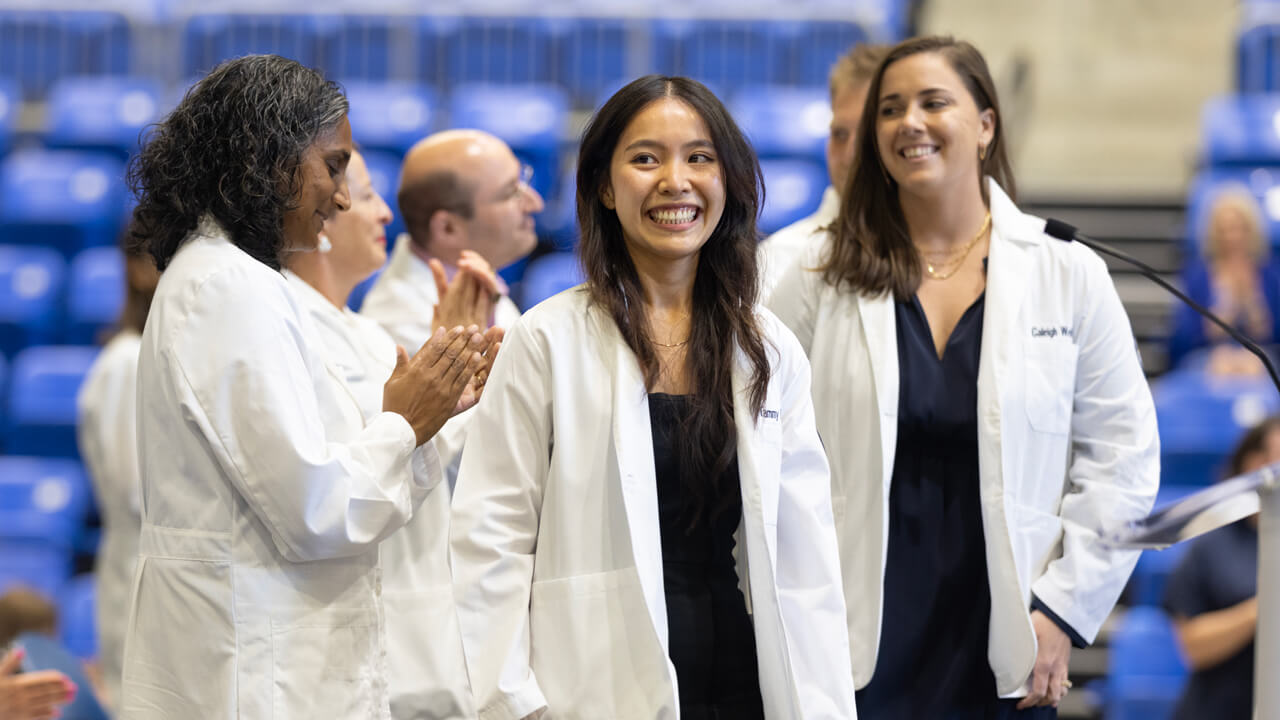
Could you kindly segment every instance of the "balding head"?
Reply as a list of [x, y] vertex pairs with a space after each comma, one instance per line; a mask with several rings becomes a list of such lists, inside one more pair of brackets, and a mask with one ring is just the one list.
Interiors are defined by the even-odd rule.
[[543, 209], [541, 198], [521, 181], [521, 165], [507, 145], [495, 136], [479, 130], [461, 129], [440, 132], [423, 139], [412, 147], [404, 159], [397, 201], [413, 242], [429, 253], [452, 264], [463, 249], [475, 250], [496, 267], [502, 267], [530, 252], [536, 240], [530, 215]]

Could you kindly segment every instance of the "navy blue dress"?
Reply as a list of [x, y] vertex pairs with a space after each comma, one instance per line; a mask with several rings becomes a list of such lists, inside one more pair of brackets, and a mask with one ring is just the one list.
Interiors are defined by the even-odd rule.
[[942, 359], [938, 358], [926, 316], [917, 298], [895, 304], [900, 384], [897, 439], [889, 501], [888, 549], [884, 585], [883, 620], [877, 661], [872, 680], [856, 697], [860, 720], [899, 720], [907, 718], [966, 720], [1057, 718], [1056, 708], [1046, 707], [1016, 711], [1017, 700], [999, 700], [988, 656], [990, 600], [979, 492], [977, 386], [985, 294], [966, 310], [947, 342]]
[[687, 720], [764, 720], [753, 628], [739, 584], [733, 552], [734, 534], [743, 516], [737, 459], [725, 470], [720, 486], [724, 497], [713, 499], [701, 512], [693, 513], [686, 488], [687, 462], [678, 454], [674, 441], [688, 408], [689, 396], [654, 393], [649, 395], [668, 624], [669, 654], [676, 671], [682, 719]]
[[[1258, 529], [1246, 519], [1233, 524], [1213, 531], [1194, 541], [1166, 584], [1163, 605], [1170, 614], [1189, 618], [1234, 606], [1255, 596], [1257, 591]], [[1187, 720], [1203, 718], [1252, 718], [1255, 645], [1251, 643], [1231, 657], [1214, 666], [1193, 672], [1179, 700], [1174, 716], [1175, 720]]]

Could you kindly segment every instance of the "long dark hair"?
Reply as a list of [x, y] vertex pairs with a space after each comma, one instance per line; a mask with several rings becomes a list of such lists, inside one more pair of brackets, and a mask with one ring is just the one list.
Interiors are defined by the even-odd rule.
[[210, 213], [229, 233], [233, 242], [251, 256], [277, 270], [281, 267], [284, 213], [293, 207], [300, 180], [297, 172], [303, 152], [323, 133], [336, 127], [348, 111], [347, 101], [340, 88], [314, 70], [276, 55], [250, 55], [222, 63], [196, 84], [170, 114], [155, 127], [143, 149], [131, 162], [127, 180], [139, 201], [134, 211], [136, 241], [150, 253], [162, 271], [203, 214]]
[[897, 194], [897, 185], [884, 166], [877, 143], [877, 123], [881, 85], [886, 69], [896, 61], [920, 53], [936, 53], [945, 59], [962, 80], [980, 112], [991, 109], [995, 117], [994, 134], [979, 165], [979, 183], [984, 203], [990, 203], [983, 176], [993, 177], [1011, 198], [1016, 198], [1016, 187], [1003, 136], [1003, 122], [993, 80], [982, 55], [972, 44], [949, 37], [927, 36], [907, 40], [890, 49], [872, 79], [859, 126], [857, 160], [842, 193], [840, 214], [832, 228], [832, 243], [821, 267], [825, 282], [836, 287], [845, 286], [858, 293], [874, 296], [892, 293], [897, 300], [906, 301], [916, 292], [922, 277], [921, 262], [909, 236]]
[[649, 389], [657, 383], [660, 366], [642, 303], [643, 293], [635, 266], [626, 247], [617, 213], [603, 205], [601, 190], [609, 186], [612, 156], [621, 136], [634, 117], [652, 102], [670, 97], [690, 107], [707, 125], [721, 169], [726, 196], [723, 216], [701, 250], [693, 288], [691, 327], [684, 360], [694, 387], [689, 410], [677, 439], [678, 456], [693, 460], [688, 474], [694, 519], [708, 505], [725, 498], [717, 482], [736, 455], [732, 373], [737, 347], [742, 349], [753, 368], [749, 399], [752, 416], [758, 418], [764, 404], [770, 369], [764, 341], [755, 313], [758, 285], [756, 218], [762, 201], [762, 176], [754, 151], [721, 102], [705, 86], [688, 78], [649, 75], [628, 83], [603, 105], [586, 128], [580, 147], [577, 180], [577, 212], [582, 237], [579, 248], [591, 301], [606, 311], [637, 358]]

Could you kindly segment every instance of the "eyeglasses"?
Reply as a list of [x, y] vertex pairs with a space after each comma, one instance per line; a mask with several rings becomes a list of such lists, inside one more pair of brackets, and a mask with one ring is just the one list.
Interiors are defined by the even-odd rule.
[[493, 202], [498, 203], [508, 201], [521, 196], [526, 192], [535, 192], [531, 184], [534, 172], [533, 168], [529, 165], [523, 163], [520, 165], [519, 174], [516, 183], [512, 185], [505, 186], [507, 189], [502, 190], [500, 194], [493, 197], [489, 202]]
[[521, 163], [518, 182], [522, 189], [531, 189], [532, 185], [531, 184], [534, 173], [533, 167], [527, 164]]

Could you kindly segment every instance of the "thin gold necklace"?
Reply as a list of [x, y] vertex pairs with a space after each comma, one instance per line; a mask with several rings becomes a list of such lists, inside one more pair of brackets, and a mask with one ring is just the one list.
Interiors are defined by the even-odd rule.
[[651, 341], [655, 345], [666, 348], [676, 348], [685, 345], [689, 342], [689, 338], [684, 339], [686, 340], [673, 344], [668, 344], [662, 343], [655, 341]]
[[977, 234], [966, 245], [960, 252], [959, 258], [955, 262], [955, 266], [948, 272], [941, 272], [935, 269], [934, 265], [926, 260], [925, 267], [926, 274], [933, 279], [941, 281], [948, 279], [957, 273], [962, 266], [969, 253], [990, 227], [991, 221], [991, 214], [987, 212], [983, 223]]

